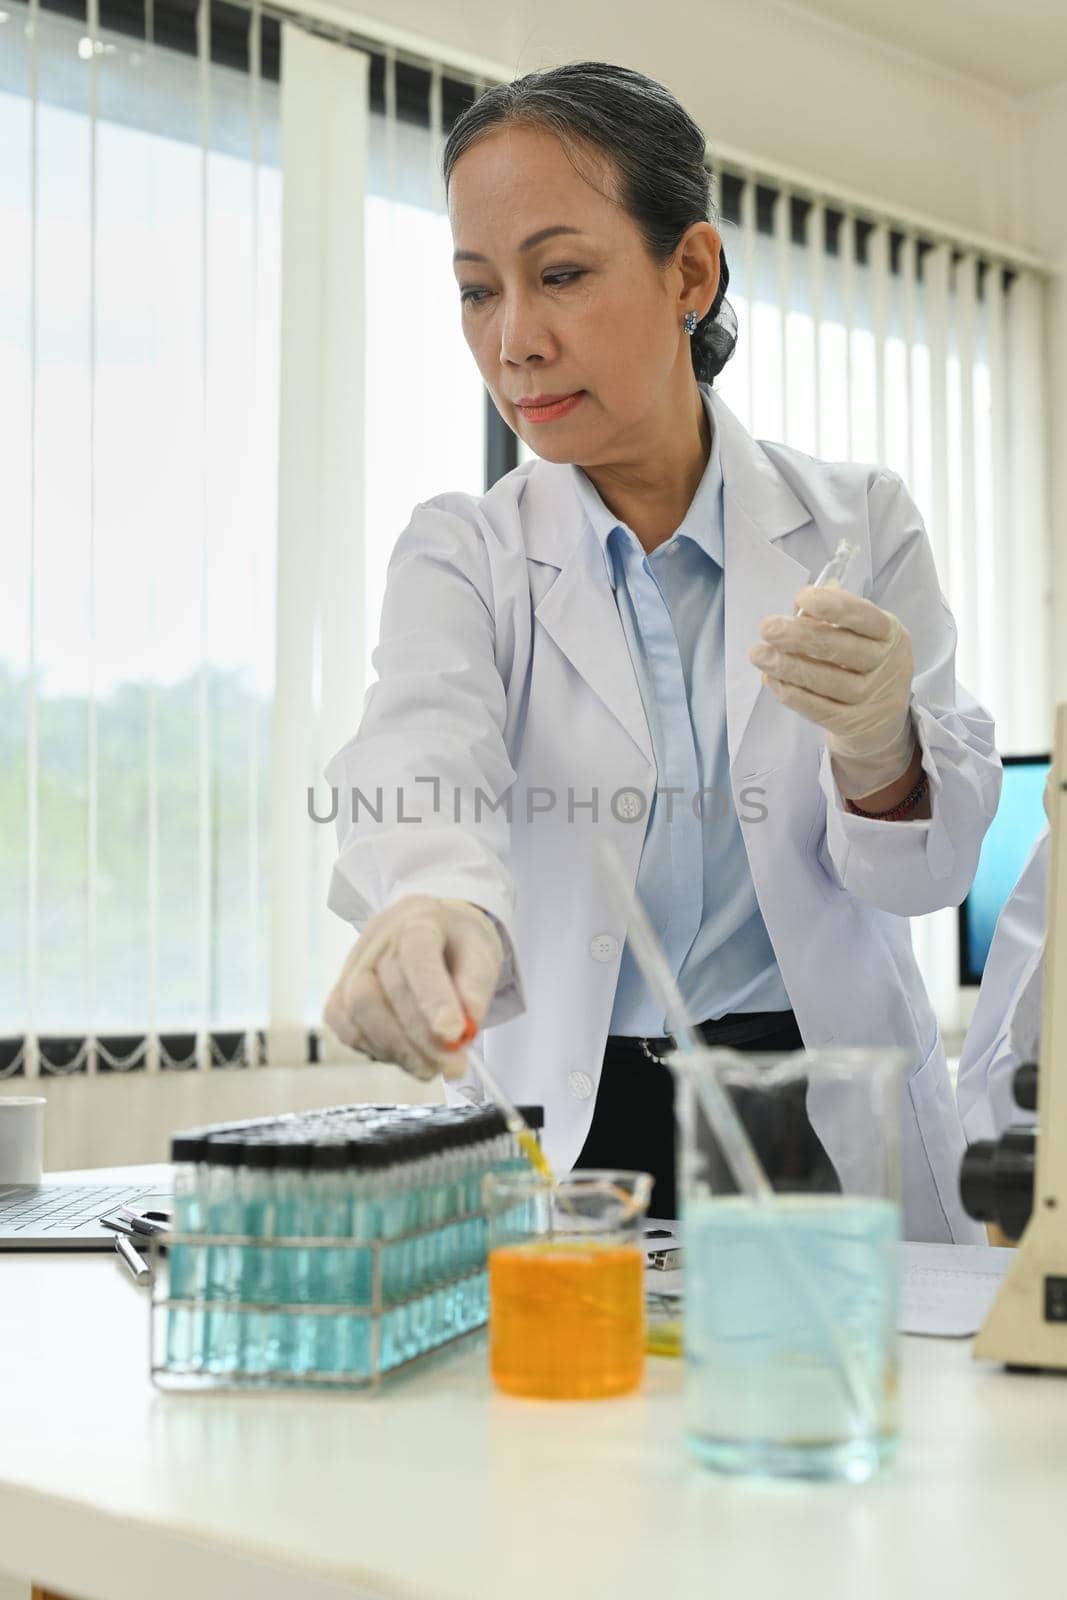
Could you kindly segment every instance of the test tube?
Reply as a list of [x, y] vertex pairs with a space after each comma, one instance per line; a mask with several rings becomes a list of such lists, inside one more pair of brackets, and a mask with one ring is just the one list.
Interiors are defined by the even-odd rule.
[[[270, 1307], [280, 1298], [279, 1281], [280, 1253], [272, 1244], [279, 1231], [278, 1210], [278, 1161], [280, 1150], [276, 1129], [265, 1121], [245, 1142], [245, 1230], [248, 1235], [262, 1241], [261, 1245], [245, 1247], [241, 1275], [241, 1299], [252, 1307]], [[281, 1320], [276, 1313], [255, 1309], [246, 1312], [242, 1319], [240, 1362], [242, 1371], [251, 1375], [275, 1372], [281, 1369], [282, 1335]]]
[[[205, 1314], [203, 1328], [203, 1362], [207, 1371], [220, 1375], [232, 1375], [239, 1367], [240, 1315], [235, 1308], [240, 1296], [241, 1254], [239, 1246], [223, 1243], [210, 1243], [206, 1252]], [[244, 1161], [245, 1143], [242, 1133], [228, 1131], [209, 1135], [206, 1152], [205, 1232], [216, 1240], [244, 1232], [238, 1172]]]
[[[203, 1343], [203, 1309], [199, 1303], [205, 1298], [206, 1252], [204, 1247], [193, 1244], [176, 1244], [168, 1247], [168, 1298], [171, 1302], [189, 1300], [189, 1308], [173, 1304], [168, 1307], [166, 1320], [165, 1359], [168, 1368], [185, 1372], [198, 1370], [201, 1362]], [[193, 1129], [173, 1136], [171, 1143], [171, 1160], [175, 1167], [173, 1198], [173, 1232], [180, 1234], [204, 1233], [203, 1193], [205, 1182], [203, 1168], [209, 1129]]]
[[[832, 581], [840, 582], [849, 563], [853, 556], [859, 553], [859, 546], [843, 538], [839, 542], [832, 557], [824, 566], [814, 580], [812, 587], [821, 587]], [[808, 614], [799, 606], [794, 614], [801, 616]]]
[[387, 1130], [391, 1161], [387, 1171], [388, 1193], [385, 1237], [397, 1240], [383, 1248], [383, 1294], [390, 1307], [388, 1318], [387, 1360], [390, 1365], [399, 1364], [415, 1353], [415, 1331], [414, 1306], [408, 1303], [414, 1288], [415, 1242], [407, 1237], [417, 1225], [419, 1187], [422, 1180], [424, 1144], [419, 1135], [401, 1122]]
[[311, 1303], [311, 1249], [300, 1245], [300, 1239], [314, 1236], [311, 1168], [314, 1146], [308, 1129], [298, 1123], [290, 1129], [279, 1130], [279, 1146], [276, 1160], [278, 1190], [276, 1203], [279, 1231], [275, 1237], [284, 1241], [275, 1247], [279, 1255], [277, 1282], [279, 1303], [289, 1308], [284, 1315], [280, 1364], [287, 1371], [300, 1375], [313, 1370], [315, 1333], [313, 1317], [300, 1315], [297, 1308]]
[[344, 1300], [357, 1313], [343, 1320], [340, 1353], [342, 1369], [357, 1376], [372, 1376], [376, 1368], [375, 1340], [380, 1338], [380, 1330], [374, 1327], [378, 1314], [371, 1312], [375, 1279], [380, 1269], [369, 1243], [381, 1237], [380, 1170], [389, 1159], [387, 1148], [378, 1141], [366, 1138], [364, 1131], [352, 1123], [347, 1137], [349, 1179], [351, 1187], [351, 1240], [364, 1242], [364, 1248], [353, 1244], [346, 1253]]
[[[314, 1237], [346, 1239], [351, 1229], [351, 1188], [348, 1143], [327, 1124], [313, 1144], [310, 1171], [311, 1232]], [[309, 1251], [309, 1300], [316, 1306], [344, 1305], [347, 1291], [345, 1250], [316, 1247]], [[322, 1312], [308, 1318], [311, 1335], [313, 1371], [335, 1373], [342, 1365], [341, 1317]]]

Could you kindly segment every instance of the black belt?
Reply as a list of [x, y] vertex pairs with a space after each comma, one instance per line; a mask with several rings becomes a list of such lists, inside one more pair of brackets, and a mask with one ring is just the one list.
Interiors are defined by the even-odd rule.
[[[718, 1019], [711, 1019], [697, 1025], [697, 1030], [708, 1044], [728, 1047], [734, 1044], [743, 1044], [775, 1032], [795, 1021], [794, 1011], [788, 1011], [761, 1013], [737, 1013]], [[651, 1059], [659, 1061], [678, 1047], [673, 1036], [644, 1036], [610, 1035], [606, 1046], [619, 1048], [630, 1047], [636, 1048]]]

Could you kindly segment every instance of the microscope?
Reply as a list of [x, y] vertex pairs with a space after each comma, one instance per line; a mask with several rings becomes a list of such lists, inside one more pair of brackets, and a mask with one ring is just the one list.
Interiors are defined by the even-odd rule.
[[1019, 1066], [1012, 1086], [1017, 1104], [1040, 1113], [1040, 1132], [1032, 1126], [1013, 1126], [996, 1141], [982, 1141], [966, 1150], [962, 1165], [960, 1187], [964, 1208], [978, 1220], [997, 1223], [1007, 1237], [1019, 1239], [1015, 1256], [973, 1347], [974, 1357], [1002, 1362], [1012, 1368], [1067, 1370], [1067, 703], [1057, 707], [1052, 786], [1050, 796], [1050, 855], [1039, 1062]]

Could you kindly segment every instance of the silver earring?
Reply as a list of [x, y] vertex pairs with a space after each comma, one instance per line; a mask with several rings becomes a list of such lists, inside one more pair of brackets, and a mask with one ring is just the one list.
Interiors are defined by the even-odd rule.
[[686, 332], [691, 335], [695, 332], [698, 320], [696, 312], [691, 309], [686, 313], [683, 324]]

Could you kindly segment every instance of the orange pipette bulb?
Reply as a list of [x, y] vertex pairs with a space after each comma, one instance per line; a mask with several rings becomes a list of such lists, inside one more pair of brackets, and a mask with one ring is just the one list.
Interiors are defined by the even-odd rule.
[[446, 1041], [443, 1047], [449, 1051], [456, 1051], [468, 1043], [475, 1037], [477, 1030], [475, 1023], [469, 1015], [465, 1014], [465, 1027], [461, 1035], [455, 1041]]

